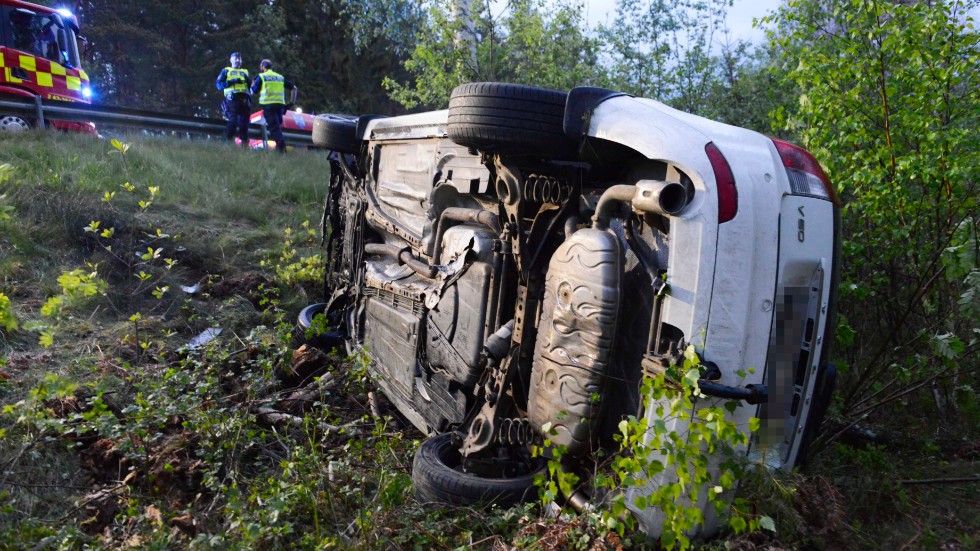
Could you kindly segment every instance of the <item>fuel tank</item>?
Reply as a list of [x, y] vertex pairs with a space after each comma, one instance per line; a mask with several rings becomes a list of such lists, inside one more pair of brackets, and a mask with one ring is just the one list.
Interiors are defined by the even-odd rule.
[[603, 402], [610, 398], [603, 394], [612, 354], [620, 305], [623, 253], [619, 240], [612, 232], [588, 228], [576, 232], [560, 246], [551, 259], [546, 279], [543, 307], [535, 348], [529, 393], [528, 414], [532, 426], [539, 430], [548, 422], [553, 432], [546, 436], [556, 445], [565, 446], [568, 454], [581, 455], [590, 450], [600, 418]]

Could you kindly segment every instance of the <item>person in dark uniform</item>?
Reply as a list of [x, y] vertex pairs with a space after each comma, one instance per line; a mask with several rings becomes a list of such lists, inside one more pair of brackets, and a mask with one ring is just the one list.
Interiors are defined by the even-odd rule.
[[224, 93], [224, 99], [222, 103], [222, 109], [227, 121], [226, 136], [229, 141], [233, 140], [237, 132], [243, 147], [248, 148], [248, 129], [250, 113], [250, 87], [252, 83], [247, 70], [242, 68], [242, 58], [238, 52], [233, 52], [230, 57], [230, 66], [223, 69], [216, 80], [216, 88]]
[[280, 74], [272, 71], [272, 61], [265, 59], [260, 62], [260, 73], [254, 80], [251, 90], [253, 95], [258, 95], [269, 134], [276, 144], [276, 149], [281, 153], [285, 153], [286, 146], [281, 127], [287, 104], [285, 94], [286, 89], [291, 92], [290, 105], [295, 104], [298, 92], [298, 88]]

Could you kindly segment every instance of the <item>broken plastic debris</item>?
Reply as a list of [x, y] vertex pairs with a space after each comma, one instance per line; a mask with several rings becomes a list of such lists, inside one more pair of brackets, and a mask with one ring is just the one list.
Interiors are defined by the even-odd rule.
[[208, 328], [193, 339], [188, 343], [187, 348], [192, 350], [205, 345], [213, 340], [220, 335], [223, 330], [222, 328]]

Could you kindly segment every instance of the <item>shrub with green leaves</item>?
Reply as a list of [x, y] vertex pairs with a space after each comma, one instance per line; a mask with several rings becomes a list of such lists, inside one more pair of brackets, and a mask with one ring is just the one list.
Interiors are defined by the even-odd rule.
[[16, 317], [14, 316], [12, 304], [9, 298], [1, 292], [0, 295], [0, 327], [9, 333], [18, 329], [18, 323]]
[[855, 419], [928, 386], [938, 387], [940, 412], [949, 415], [956, 407], [952, 386], [977, 383], [978, 318], [971, 309], [976, 286], [977, 257], [962, 254], [977, 247], [980, 168], [980, 97], [976, 92], [980, 85], [980, 39], [966, 14], [978, 5], [974, 0], [938, 2], [868, 2], [860, 0], [791, 0], [767, 20], [784, 64], [784, 75], [802, 91], [798, 104], [778, 112], [779, 126], [796, 134], [821, 162], [842, 196], [844, 237], [840, 296], [842, 345], [837, 354], [841, 362], [842, 411]]
[[[645, 377], [641, 386], [645, 412], [653, 412], [652, 416], [639, 418], [632, 416], [621, 421], [616, 439], [620, 445], [620, 449], [602, 464], [591, 484], [590, 494], [600, 497], [597, 511], [591, 516], [600, 530], [627, 534], [636, 529], [638, 524], [629, 512], [654, 508], [661, 519], [659, 529], [660, 544], [669, 549], [689, 549], [692, 544], [690, 536], [713, 522], [705, 518], [703, 511], [707, 506], [721, 518], [726, 518], [729, 527], [737, 534], [759, 529], [762, 524], [771, 525], [772, 519], [762, 515], [751, 515], [742, 500], [732, 501], [732, 493], [749, 465], [740, 452], [749, 444], [750, 434], [759, 429], [759, 418], [751, 417], [747, 426], [740, 426], [730, 418], [741, 405], [739, 401], [729, 401], [721, 405], [711, 405], [698, 388], [698, 380], [702, 377], [700, 361], [693, 346], [688, 346], [681, 364], [671, 366], [657, 377]], [[577, 491], [582, 481], [576, 473], [564, 471], [561, 461], [564, 451], [546, 439], [543, 448], [535, 448], [536, 454], [550, 454], [548, 479], [542, 481], [542, 497], [546, 503], [556, 501], [560, 495], [570, 496]]]
[[321, 284], [325, 276], [325, 269], [319, 252], [305, 253], [311, 250], [318, 250], [320, 240], [317, 236], [317, 232], [307, 220], [302, 223], [300, 232], [296, 232], [290, 227], [285, 228], [282, 246], [276, 259], [261, 262], [261, 266], [270, 266], [274, 268], [277, 281], [284, 285], [298, 285], [302, 284], [315, 285]]

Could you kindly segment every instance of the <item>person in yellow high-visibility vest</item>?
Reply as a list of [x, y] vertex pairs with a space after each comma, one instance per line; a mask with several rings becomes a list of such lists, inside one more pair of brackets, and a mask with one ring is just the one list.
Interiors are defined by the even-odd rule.
[[237, 52], [233, 52], [230, 57], [230, 66], [223, 69], [216, 80], [216, 88], [224, 93], [222, 108], [227, 121], [226, 136], [229, 141], [234, 139], [236, 132], [243, 147], [248, 148], [248, 129], [250, 113], [250, 87], [252, 83], [247, 70], [242, 67], [242, 56]]
[[285, 91], [289, 90], [291, 94], [288, 106], [294, 105], [298, 94], [298, 88], [280, 74], [272, 71], [272, 61], [265, 59], [260, 62], [260, 74], [256, 77], [251, 89], [252, 94], [259, 96], [259, 102], [263, 109], [263, 114], [269, 134], [276, 144], [276, 149], [282, 153], [285, 153], [285, 142], [281, 128], [283, 118], [287, 105]]

